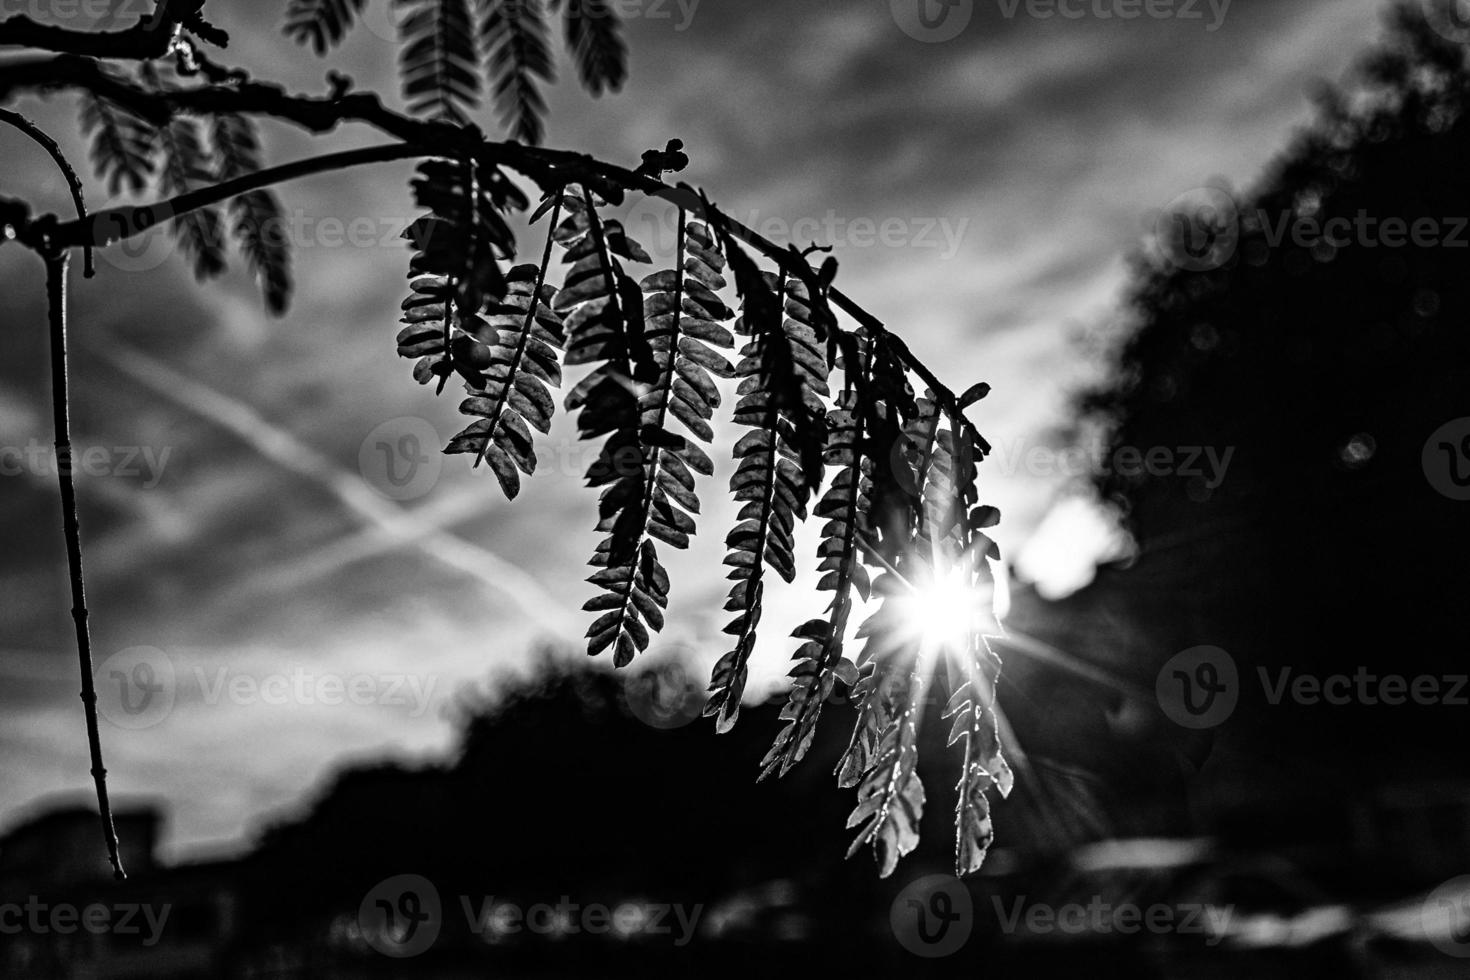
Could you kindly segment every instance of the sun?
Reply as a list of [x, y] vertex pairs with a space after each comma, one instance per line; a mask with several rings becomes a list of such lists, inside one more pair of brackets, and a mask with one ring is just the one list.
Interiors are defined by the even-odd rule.
[[918, 585], [902, 599], [904, 616], [908, 626], [921, 637], [921, 645], [925, 650], [936, 653], [957, 653], [970, 648], [972, 636], [987, 615], [986, 596], [966, 579], [963, 568], [956, 567], [936, 576], [933, 581]]

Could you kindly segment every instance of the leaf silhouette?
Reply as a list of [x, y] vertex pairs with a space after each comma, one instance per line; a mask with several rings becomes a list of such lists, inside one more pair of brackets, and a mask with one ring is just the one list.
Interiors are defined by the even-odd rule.
[[911, 514], [891, 522], [894, 545], [906, 534], [908, 541], [896, 550], [895, 572], [881, 576], [873, 588], [885, 598], [858, 633], [867, 638], [859, 664], [862, 674], [853, 694], [860, 706], [853, 738], [839, 766], [839, 783], [859, 786], [859, 799], [848, 826], [867, 822], [852, 849], [871, 842], [882, 875], [887, 875], [901, 856], [913, 847], [923, 796], [915, 775], [914, 690], [923, 690], [931, 673], [921, 635], [899, 604], [910, 590], [931, 588], [938, 575], [957, 576], [965, 594], [977, 597], [963, 650], [954, 650], [962, 673], [943, 715], [953, 718], [948, 745], [964, 742], [956, 808], [955, 873], [968, 874], [980, 866], [994, 834], [987, 791], [995, 785], [1006, 795], [1013, 779], [1000, 750], [994, 693], [1000, 666], [983, 633], [999, 629], [985, 603], [993, 585], [986, 559], [999, 556], [993, 542], [979, 530], [999, 517], [993, 508], [975, 506], [976, 463], [986, 451], [954, 417], [947, 420], [931, 393], [915, 402], [916, 414], [904, 426], [904, 440], [894, 465], [910, 483]]
[[498, 262], [514, 255], [515, 242], [501, 212], [526, 208], [525, 196], [495, 167], [467, 160], [431, 160], [421, 165], [412, 184], [419, 204], [431, 212], [410, 225], [403, 235], [416, 249], [410, 262], [411, 294], [403, 303], [403, 322], [408, 325], [398, 335], [399, 356], [418, 358], [413, 377], [422, 384], [437, 378], [441, 393], [451, 373], [459, 373], [471, 390], [483, 390], [489, 383], [482, 371], [493, 359], [475, 333], [485, 325], [480, 315], [487, 305], [505, 298], [508, 286]]
[[898, 560], [905, 549], [911, 546], [917, 515], [915, 493], [918, 480], [911, 451], [915, 445], [904, 429], [918, 416], [918, 406], [904, 366], [889, 344], [881, 335], [871, 341], [868, 374], [859, 378], [860, 408], [864, 423], [870, 463], [864, 470], [869, 480], [868, 530], [860, 540], [865, 560], [878, 569]]
[[934, 403], [921, 399], [915, 416], [904, 424], [902, 443], [887, 453], [887, 467], [904, 473], [890, 478], [894, 492], [887, 501], [890, 536], [887, 549], [874, 549], [874, 558], [891, 564], [894, 570], [879, 576], [872, 590], [883, 597], [878, 608], [860, 627], [857, 635], [866, 641], [857, 662], [861, 674], [851, 696], [859, 710], [848, 748], [838, 763], [838, 784], [844, 787], [856, 785], [878, 762], [882, 739], [896, 717], [896, 693], [905, 689], [904, 678], [918, 660], [920, 636], [913, 630], [901, 602], [903, 594], [913, 587], [911, 581], [927, 581], [932, 573], [924, 537], [922, 501], [930, 462], [936, 444], [939, 414]]
[[96, 174], [107, 182], [109, 193], [115, 195], [124, 189], [133, 194], [141, 193], [148, 187], [155, 173], [154, 157], [158, 139], [156, 128], [124, 106], [112, 102], [102, 96], [90, 92], [83, 95], [81, 101], [81, 126], [83, 134], [92, 136], [92, 158]]
[[455, 280], [460, 308], [470, 313], [478, 311], [487, 299], [499, 299], [505, 294], [505, 282], [498, 263], [515, 255], [515, 239], [502, 214], [510, 210], [524, 210], [528, 203], [518, 188], [496, 167], [467, 158], [462, 160], [433, 160], [422, 163], [412, 184], [418, 204], [430, 212], [410, 226], [405, 235], [419, 248], [411, 264], [412, 272], [442, 275]]
[[[237, 242], [261, 285], [267, 308], [273, 315], [282, 315], [288, 307], [293, 287], [290, 266], [290, 243], [286, 237], [279, 203], [272, 191], [261, 189], [237, 196], [230, 201], [229, 208], [234, 219], [233, 230]], [[259, 171], [259, 144], [253, 124], [246, 116], [224, 112], [214, 118], [213, 141], [219, 164], [218, 179], [222, 181]]]
[[543, 133], [542, 119], [546, 108], [536, 80], [554, 81], [554, 72], [548, 43], [544, 11], [540, 0], [481, 0], [481, 34], [499, 111], [505, 123], [518, 139], [530, 144], [540, 143]]
[[904, 683], [889, 685], [884, 693], [888, 718], [879, 736], [872, 766], [858, 788], [858, 802], [847, 821], [848, 828], [862, 827], [846, 853], [849, 858], [864, 845], [872, 845], [880, 877], [889, 877], [901, 857], [913, 850], [919, 840], [918, 829], [925, 801], [924, 789], [917, 772], [917, 734], [926, 687], [924, 671], [913, 669], [904, 674]]
[[864, 825], [847, 852], [849, 857], [865, 844], [872, 844], [881, 877], [890, 875], [899, 859], [914, 848], [925, 796], [917, 772], [917, 732], [928, 679], [927, 666], [921, 663], [921, 640], [902, 604], [904, 595], [911, 587], [907, 579], [923, 580], [925, 563], [919, 546], [899, 557], [896, 573], [885, 573], [874, 584], [874, 591], [884, 596], [878, 609], [861, 625], [858, 635], [866, 640], [857, 664], [862, 674], [852, 693], [860, 708], [850, 745], [838, 764], [839, 786], [858, 786], [858, 802], [848, 819], [848, 828]]
[[1002, 754], [993, 707], [1000, 663], [982, 636], [977, 638], [977, 644], [966, 654], [966, 680], [954, 691], [943, 715], [953, 719], [948, 745], [964, 741], [964, 752], [957, 789], [955, 871], [960, 877], [981, 867], [994, 835], [987, 792], [993, 785], [1006, 797], [1013, 786], [1013, 775]]
[[[213, 183], [216, 168], [201, 139], [198, 123], [194, 117], [177, 112], [158, 132], [163, 161], [159, 173], [159, 184], [165, 194], [176, 196]], [[200, 280], [217, 277], [225, 268], [223, 225], [217, 208], [211, 206], [196, 209], [173, 218], [170, 225], [176, 240], [191, 260], [196, 278]], [[144, 88], [153, 93], [163, 93], [168, 87], [152, 63], [145, 63], [139, 71]]]
[[823, 704], [831, 696], [840, 675], [850, 685], [857, 681], [857, 668], [842, 656], [854, 589], [866, 601], [871, 593], [871, 581], [861, 561], [860, 541], [873, 538], [868, 522], [875, 451], [866, 433], [865, 416], [869, 411], [860, 402], [870, 388], [867, 380], [870, 345], [864, 343], [856, 364], [842, 363], [849, 381], [838, 399], [837, 408], [828, 414], [829, 434], [824, 463], [841, 467], [815, 510], [815, 515], [826, 519], [818, 552], [822, 576], [816, 588], [835, 593], [827, 610], [829, 619], [811, 619], [792, 634], [804, 641], [793, 656], [792, 685], [780, 716], [785, 723], [762, 762], [762, 780], [777, 771], [782, 776], [805, 755], [813, 739]]
[[574, 54], [582, 84], [595, 95], [620, 89], [627, 77], [627, 48], [621, 36], [621, 25], [611, 0], [553, 0], [553, 9], [565, 2], [565, 33], [567, 46]]
[[734, 444], [737, 467], [730, 484], [735, 499], [743, 502], [736, 526], [727, 537], [729, 578], [735, 581], [724, 608], [737, 614], [723, 631], [736, 637], [735, 646], [714, 665], [705, 715], [715, 717], [717, 731], [726, 732], [736, 723], [761, 616], [766, 566], [788, 582], [795, 580], [794, 523], [805, 519], [807, 503], [822, 476], [821, 447], [817, 446], [814, 463], [809, 448], [819, 427], [825, 431], [826, 363], [807, 324], [781, 316], [794, 281], [755, 271], [739, 246], [726, 242], [743, 301], [743, 312], [735, 331], [749, 338], [736, 371], [741, 380], [734, 421], [752, 429]]
[[571, 266], [557, 295], [557, 310], [567, 316], [568, 364], [603, 363], [568, 396], [567, 409], [582, 407], [587, 394], [616, 375], [618, 386], [627, 389], [635, 373], [645, 376], [658, 371], [644, 333], [643, 294], [635, 281], [625, 274], [621, 260], [645, 263], [652, 261], [639, 244], [628, 236], [619, 222], [600, 218], [592, 191], [582, 188], [579, 193], [562, 195], [562, 205], [568, 213], [553, 233], [566, 251], [563, 261]]
[[709, 443], [714, 437], [709, 421], [722, 400], [711, 376], [733, 378], [734, 370], [718, 350], [733, 347], [733, 335], [720, 324], [734, 316], [715, 292], [724, 286], [724, 260], [706, 226], [678, 210], [678, 252], [675, 268], [647, 276], [640, 285], [644, 293], [645, 335], [658, 368], [655, 383], [642, 391], [638, 399], [640, 439], [645, 444], [646, 467], [651, 477], [644, 491], [649, 533], [675, 548], [686, 548], [694, 527], [690, 515], [699, 513], [699, 503], [693, 489], [694, 473], [710, 473], [713, 465], [701, 448], [667, 429], [671, 415], [699, 442]]
[[806, 478], [815, 490], [824, 472], [823, 457], [826, 445], [825, 408], [822, 401], [828, 394], [827, 378], [835, 353], [836, 323], [821, 289], [813, 293], [806, 282], [793, 278], [787, 280], [784, 298], [786, 348], [772, 363], [773, 392], [778, 399], [793, 406], [791, 413], [794, 429], [794, 444]]
[[[671, 505], [668, 492], [657, 483], [666, 458], [676, 457], [706, 473], [708, 458], [696, 445], [663, 429], [662, 396], [672, 375], [674, 348], [665, 342], [661, 357], [646, 335], [643, 290], [624, 272], [621, 260], [647, 262], [650, 258], [616, 221], [603, 221], [591, 190], [579, 188], [561, 195], [561, 205], [569, 214], [552, 233], [566, 251], [562, 260], [570, 266], [556, 300], [557, 311], [566, 315], [567, 365], [592, 363], [597, 366], [567, 395], [566, 409], [579, 411], [579, 433], [584, 440], [607, 436], [599, 456], [587, 471], [588, 486], [605, 488], [600, 498], [598, 531], [606, 533], [588, 564], [598, 569], [588, 580], [604, 591], [584, 604], [584, 609], [602, 613], [588, 629], [588, 653], [593, 656], [611, 647], [616, 666], [623, 666], [648, 646], [650, 631], [662, 628], [669, 583], [652, 538], [679, 545], [693, 528], [691, 517]], [[634, 374], [656, 376], [652, 388], [634, 381]], [[634, 348], [640, 349], [638, 369], [634, 369]]]
[[310, 44], [318, 55], [324, 54], [328, 48], [340, 43], [363, 9], [366, 0], [291, 0], [288, 10], [284, 33], [299, 44]]
[[[213, 167], [202, 142], [197, 121], [191, 117], [176, 114], [162, 130], [163, 164], [159, 180], [165, 193], [175, 196], [214, 182]], [[223, 224], [217, 207], [203, 207], [178, 216], [171, 221], [175, 236], [186, 254], [191, 258], [196, 279], [216, 278], [226, 269]]]
[[478, 107], [480, 100], [479, 54], [469, 0], [394, 0], [406, 13], [399, 26], [403, 47], [400, 56], [400, 68], [405, 96], [413, 113], [459, 123], [468, 122], [467, 110]]
[[555, 407], [549, 389], [560, 385], [561, 375], [557, 352], [564, 344], [560, 317], [550, 308], [556, 290], [545, 282], [546, 266], [521, 265], [508, 272], [506, 297], [494, 302], [466, 330], [477, 343], [472, 349], [482, 363], [486, 384], [480, 388], [468, 387], [469, 396], [459, 407], [464, 415], [480, 418], [450, 440], [446, 453], [475, 453], [477, 463], [487, 459], [508, 498], [514, 499], [520, 491], [520, 474], [533, 475], [537, 462], [533, 447], [531, 429], [548, 434]]
[[[958, 652], [962, 675], [942, 714], [953, 719], [947, 745], [964, 742], [956, 805], [955, 871], [960, 876], [980, 868], [994, 835], [987, 791], [994, 785], [1004, 797], [1010, 792], [1014, 779], [1001, 751], [994, 697], [1002, 664], [984, 634], [999, 631], [999, 624], [991, 618], [973, 625], [966, 649]], [[994, 582], [987, 560], [1000, 557], [997, 548], [982, 531], [1000, 518], [996, 508], [976, 506], [976, 461], [983, 457], [984, 448], [969, 443], [957, 425], [938, 432], [931, 467], [926, 506], [930, 524], [929, 533], [941, 561], [957, 572], [966, 588], [978, 596], [992, 595]]]
[[600, 573], [608, 590], [585, 604], [588, 611], [605, 611], [589, 632], [590, 649], [616, 642], [614, 661], [620, 666], [647, 645], [644, 628], [661, 630], [667, 598], [667, 576], [658, 559], [654, 539], [679, 549], [687, 548], [699, 509], [694, 474], [713, 470], [708, 456], [688, 437], [669, 431], [668, 418], [674, 416], [696, 440], [707, 442], [714, 436], [707, 423], [720, 399], [710, 373], [729, 378], [733, 373], [728, 363], [710, 347], [730, 347], [734, 339], [718, 322], [733, 315], [714, 294], [723, 284], [723, 262], [707, 229], [679, 209], [679, 249], [675, 267], [643, 279], [645, 335], [658, 371], [653, 385], [637, 387], [637, 442], [642, 446], [636, 469], [624, 464], [601, 500], [599, 530], [611, 532], [597, 556], [607, 555], [608, 566]]

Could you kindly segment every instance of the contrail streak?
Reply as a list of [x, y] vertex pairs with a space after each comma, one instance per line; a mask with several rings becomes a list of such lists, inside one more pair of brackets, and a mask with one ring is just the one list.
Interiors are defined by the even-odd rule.
[[114, 342], [96, 349], [96, 354], [141, 385], [188, 411], [231, 432], [265, 458], [325, 490], [366, 525], [402, 546], [413, 547], [440, 563], [478, 579], [516, 602], [524, 613], [552, 632], [569, 637], [568, 625], [576, 617], [535, 578], [515, 564], [486, 549], [457, 537], [381, 496], [357, 474], [343, 468], [284, 429], [273, 424], [249, 406], [196, 381], [136, 349]]

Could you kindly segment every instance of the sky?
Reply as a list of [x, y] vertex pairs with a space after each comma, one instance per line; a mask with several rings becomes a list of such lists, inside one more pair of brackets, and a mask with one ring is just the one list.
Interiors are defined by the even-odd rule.
[[[93, 454], [79, 483], [105, 748], [115, 796], [167, 806], [166, 851], [177, 858], [238, 848], [270, 820], [297, 811], [334, 770], [357, 759], [437, 759], [453, 745], [455, 704], [528, 667], [540, 645], [582, 634], [595, 498], [579, 478], [590, 457], [564, 418], [538, 444], [542, 467], [514, 504], [462, 459], [427, 456], [406, 483], [390, 481], [384, 452], [444, 442], [457, 431], [456, 398], [419, 387], [393, 349], [408, 253], [395, 234], [417, 215], [406, 187], [411, 165], [393, 164], [294, 182], [278, 189], [293, 225], [298, 291], [290, 314], [271, 320], [237, 258], [227, 278], [199, 288], [165, 238], [125, 252], [102, 252], [96, 280], [73, 279], [74, 443]], [[833, 244], [842, 288], [899, 333], [956, 391], [985, 379], [994, 392], [968, 413], [997, 449], [981, 470], [981, 497], [1004, 513], [996, 538], [1024, 574], [1055, 594], [1082, 583], [1109, 537], [1076, 503], [1053, 455], [1066, 441], [1070, 396], [1100, 370], [1097, 343], [1126, 323], [1122, 288], [1154, 215], [1175, 197], [1216, 179], [1248, 188], [1308, 115], [1315, 87], [1339, 79], [1382, 29], [1382, 0], [1152, 0], [958, 0], [925, 28], [913, 0], [625, 0], [632, 75], [622, 94], [593, 100], [568, 79], [551, 92], [547, 143], [628, 162], [678, 136], [692, 159], [684, 175], [733, 215], [779, 242]], [[0, 464], [0, 830], [62, 793], [81, 799], [90, 785], [54, 477], [40, 449], [49, 445], [42, 271], [33, 255], [0, 247]], [[218, 58], [303, 92], [323, 92], [329, 68], [397, 97], [387, 0], [369, 0], [368, 16], [341, 50], [323, 61], [277, 33], [285, 2], [210, 5], [235, 40]], [[674, 588], [668, 626], [648, 658], [688, 655], [707, 665], [724, 652], [722, 541], [735, 509], [719, 499], [733, 464], [718, 457], [694, 549], [669, 559]], [[752, 684], [757, 693], [785, 673], [792, 627], [822, 611], [810, 560], [799, 582], [770, 596]], [[33, 146], [0, 131], [0, 193], [64, 211], [64, 187]], [[358, 125], [319, 139], [267, 122], [266, 155], [277, 162], [385, 139]], [[82, 161], [73, 102], [61, 97], [20, 104]], [[623, 221], [655, 251], [667, 225], [663, 213], [631, 201]], [[728, 399], [716, 438], [731, 441]], [[105, 203], [104, 188], [89, 179], [89, 201]], [[522, 230], [527, 257], [540, 242]]]

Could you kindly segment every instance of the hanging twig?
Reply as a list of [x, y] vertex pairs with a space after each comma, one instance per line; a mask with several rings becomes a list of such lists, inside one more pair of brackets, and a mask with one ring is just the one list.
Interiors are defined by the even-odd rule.
[[81, 685], [88, 735], [91, 765], [104, 837], [115, 879], [125, 879], [109, 798], [102, 756], [88, 621], [76, 496], [73, 478], [69, 415], [67, 351], [67, 277], [70, 253], [63, 249], [54, 249], [45, 254], [49, 315], [53, 410], [58, 480], [62, 506], [63, 530], [66, 545]]
[[[99, 812], [110, 862], [117, 880], [125, 878], [107, 789], [98, 722], [75, 487], [72, 476], [72, 452], [70, 438], [66, 324], [67, 320], [67, 277], [70, 259], [69, 248], [48, 239], [37, 250], [46, 264], [52, 372], [52, 396], [58, 478], [73, 605], [72, 611], [75, 627], [82, 689], [81, 693], [87, 725], [92, 775], [95, 783]], [[54, 141], [26, 117], [0, 107], [0, 120], [12, 125], [43, 147], [57, 164], [68, 182], [80, 225], [88, 222], [81, 181]], [[92, 247], [88, 242], [84, 246], [86, 277], [94, 275]]]
[[48, 236], [57, 248], [95, 246], [104, 247], [138, 235], [158, 225], [202, 208], [210, 207], [245, 193], [314, 174], [344, 170], [355, 166], [435, 155], [437, 151], [425, 146], [410, 144], [383, 144], [359, 149], [337, 152], [248, 173], [226, 181], [182, 193], [168, 200], [144, 205], [125, 205], [97, 212], [90, 219], [61, 223], [51, 228], [36, 222], [32, 232], [22, 232], [21, 242], [34, 246], [39, 238]]

